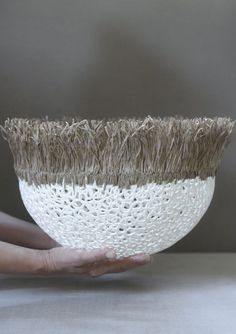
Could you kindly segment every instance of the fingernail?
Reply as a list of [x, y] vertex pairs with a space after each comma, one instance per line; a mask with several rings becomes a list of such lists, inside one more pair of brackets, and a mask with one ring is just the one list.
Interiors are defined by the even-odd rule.
[[148, 263], [150, 261], [150, 257], [148, 255], [138, 254], [133, 256], [132, 255], [132, 259], [136, 262], [141, 263]]
[[106, 257], [109, 259], [115, 259], [116, 257], [115, 251], [111, 250], [110, 250], [106, 252]]

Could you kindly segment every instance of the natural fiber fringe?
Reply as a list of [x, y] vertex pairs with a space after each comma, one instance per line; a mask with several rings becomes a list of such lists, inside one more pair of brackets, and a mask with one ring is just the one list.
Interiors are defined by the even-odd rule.
[[148, 116], [144, 119], [132, 118], [92, 120], [78, 119], [55, 121], [32, 119], [9, 119], [5, 121], [5, 125], [1, 128], [3, 136], [8, 142], [14, 158], [14, 164], [17, 176], [31, 184], [69, 183], [83, 185], [90, 183], [119, 185], [121, 187], [128, 187], [132, 184], [142, 185], [149, 182], [172, 182], [180, 179], [193, 178], [197, 176], [203, 179], [216, 174], [224, 149], [229, 142], [229, 138], [235, 123], [229, 118], [203, 118], [185, 119], [181, 117], [155, 118]]

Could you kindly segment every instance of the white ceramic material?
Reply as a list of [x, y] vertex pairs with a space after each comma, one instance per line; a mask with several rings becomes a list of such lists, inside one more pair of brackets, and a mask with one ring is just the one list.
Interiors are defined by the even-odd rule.
[[122, 189], [117, 186], [98, 186], [94, 183], [86, 186], [58, 185], [44, 185], [38, 186], [30, 185], [25, 181], [19, 180], [20, 191], [25, 207], [38, 225], [50, 236], [63, 246], [77, 247], [91, 249], [105, 247], [111, 247], [115, 249], [118, 257], [131, 255], [142, 252], [153, 254], [171, 246], [186, 235], [200, 220], [208, 208], [213, 196], [215, 184], [215, 177], [208, 177], [205, 181], [198, 178], [192, 179], [180, 180], [175, 183], [165, 183], [161, 184], [149, 183], [143, 186], [132, 185], [130, 189]]

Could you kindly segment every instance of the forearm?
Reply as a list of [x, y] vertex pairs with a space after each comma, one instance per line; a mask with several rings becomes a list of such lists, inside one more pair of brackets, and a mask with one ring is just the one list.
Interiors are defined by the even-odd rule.
[[13, 273], [24, 274], [39, 274], [43, 272], [44, 264], [43, 259], [41, 255], [41, 251], [30, 249], [14, 245], [3, 242], [0, 242], [0, 273], [13, 274]]
[[53, 240], [46, 234], [36, 225], [29, 223], [14, 217], [12, 217], [4, 213], [0, 212], [0, 241], [34, 249], [49, 249], [57, 246], [57, 243]]

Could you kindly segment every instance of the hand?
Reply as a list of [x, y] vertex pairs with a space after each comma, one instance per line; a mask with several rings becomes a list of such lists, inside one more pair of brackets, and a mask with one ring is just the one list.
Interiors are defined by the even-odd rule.
[[93, 277], [102, 275], [108, 273], [116, 273], [125, 271], [152, 262], [153, 258], [151, 256], [143, 254], [139, 254], [125, 258], [117, 259], [113, 250], [109, 249], [99, 249], [88, 251], [81, 249], [59, 247], [43, 251], [38, 251], [41, 257], [42, 263], [42, 274], [55, 274], [59, 273], [64, 274], [76, 274], [92, 276]]

